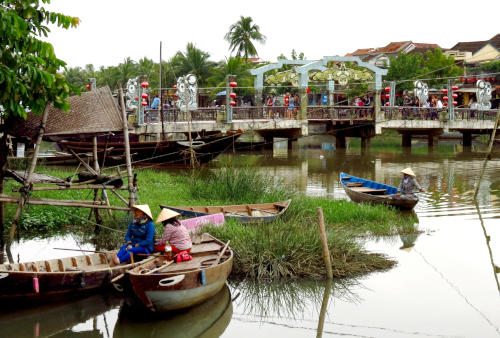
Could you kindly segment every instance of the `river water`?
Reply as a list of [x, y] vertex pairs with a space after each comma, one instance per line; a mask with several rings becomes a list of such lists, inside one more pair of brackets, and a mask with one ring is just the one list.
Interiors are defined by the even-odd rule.
[[[154, 318], [139, 315], [119, 298], [109, 295], [98, 295], [65, 303], [4, 313], [0, 314], [2, 336], [33, 337], [43, 336], [136, 337], [144, 336], [183, 337], [205, 336], [242, 337], [268, 336], [304, 337], [324, 336], [383, 337], [500, 337], [500, 178], [500, 161], [496, 155], [488, 162], [478, 193], [478, 203], [474, 203], [474, 191], [482, 170], [485, 146], [473, 145], [472, 151], [462, 149], [458, 141], [443, 141], [436, 147], [429, 150], [425, 142], [415, 142], [411, 150], [402, 150], [399, 146], [375, 147], [363, 152], [354, 142], [345, 150], [335, 149], [335, 138], [327, 136], [307, 137], [289, 148], [286, 143], [277, 143], [272, 150], [222, 154], [213, 166], [253, 166], [309, 195], [341, 199], [347, 198], [338, 181], [340, 171], [398, 186], [402, 168], [411, 167], [425, 191], [415, 209], [421, 234], [410, 236], [396, 236], [362, 240], [368, 251], [386, 254], [398, 262], [390, 271], [369, 274], [355, 280], [340, 280], [331, 285], [324, 282], [308, 281], [273, 283], [232, 283], [209, 302], [173, 316]], [[70, 247], [79, 243], [82, 248], [92, 249], [91, 244], [82, 246], [77, 236], [68, 236], [41, 240], [22, 240], [11, 247], [13, 258], [21, 261], [68, 256], [72, 253], [54, 252], [53, 247]]]

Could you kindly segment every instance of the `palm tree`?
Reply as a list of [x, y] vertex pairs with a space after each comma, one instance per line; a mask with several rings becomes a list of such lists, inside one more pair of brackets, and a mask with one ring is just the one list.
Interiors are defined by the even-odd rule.
[[209, 85], [214, 88], [211, 92], [211, 97], [226, 86], [226, 75], [234, 75], [240, 88], [236, 89], [239, 95], [248, 95], [252, 92], [251, 88], [253, 84], [253, 77], [249, 71], [252, 65], [239, 58], [232, 57], [227, 60], [219, 62], [217, 66], [212, 69], [212, 75], [207, 80]]
[[265, 43], [266, 37], [260, 33], [260, 29], [258, 25], [254, 24], [251, 17], [246, 17], [240, 16], [240, 20], [231, 26], [229, 32], [225, 35], [225, 39], [230, 43], [230, 47], [231, 53], [237, 50], [236, 56], [239, 57], [243, 56], [246, 61], [249, 57], [258, 55], [257, 51], [252, 41], [252, 39], [261, 43]]
[[181, 76], [189, 73], [197, 76], [199, 85], [204, 85], [206, 80], [210, 75], [210, 71], [214, 64], [214, 63], [208, 60], [210, 56], [209, 54], [195, 47], [194, 43], [188, 43], [186, 49], [185, 53], [178, 51], [172, 58], [170, 62], [173, 68], [175, 73]]

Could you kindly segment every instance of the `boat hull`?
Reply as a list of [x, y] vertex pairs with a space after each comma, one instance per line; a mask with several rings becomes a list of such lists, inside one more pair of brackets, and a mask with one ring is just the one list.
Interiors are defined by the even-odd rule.
[[[233, 251], [229, 247], [221, 256], [224, 243], [214, 239], [213, 243], [207, 245], [207, 250], [199, 251], [194, 245], [192, 252], [193, 260], [179, 263], [170, 264], [162, 272], [148, 273], [154, 266], [160, 266], [166, 262], [166, 258], [160, 258], [139, 268], [133, 269], [128, 272], [131, 288], [135, 297], [145, 306], [154, 312], [164, 312], [192, 307], [203, 302], [216, 294], [223, 288], [232, 268], [233, 258]], [[220, 261], [215, 258], [221, 257]]]
[[[132, 264], [119, 265], [111, 267], [107, 264], [100, 264], [99, 268], [87, 264], [86, 258], [91, 256], [77, 256], [73, 262], [77, 262], [75, 267], [68, 267], [66, 262], [72, 258], [61, 259], [63, 267], [63, 271], [41, 271], [47, 268], [47, 262], [50, 262], [51, 269], [55, 270], [57, 267], [57, 260], [47, 261], [42, 261], [30, 263], [22, 263], [24, 269], [30, 270], [35, 266], [37, 271], [13, 271], [13, 268], [18, 268], [20, 264], [5, 264], [0, 266], [0, 301], [5, 302], [23, 300], [31, 302], [42, 302], [59, 298], [63, 298], [71, 294], [87, 294], [96, 290], [110, 286], [112, 279], [124, 273], [129, 269], [134, 268]], [[135, 266], [152, 261], [152, 257], [135, 264]], [[100, 263], [95, 256], [93, 264]], [[38, 285], [38, 290], [35, 286], [36, 282]], [[106, 258], [109, 262], [111, 257]]]
[[[130, 151], [132, 159], [135, 163], [144, 164], [159, 164], [167, 166], [184, 167], [191, 165], [191, 155], [188, 141], [163, 140], [165, 141], [130, 142]], [[193, 140], [193, 150], [197, 164], [203, 164], [207, 163], [232, 146], [243, 133], [236, 133], [231, 135], [206, 137], [198, 140]], [[97, 145], [99, 160], [112, 165], [125, 163], [125, 150], [123, 142], [99, 142]], [[79, 153], [92, 153], [93, 149], [93, 142], [85, 141], [72, 141], [62, 140], [57, 143], [64, 150]]]
[[216, 214], [222, 212], [226, 221], [230, 219], [236, 219], [242, 223], [265, 222], [269, 222], [279, 217], [285, 213], [291, 202], [290, 200], [271, 203], [250, 204], [240, 205], [216, 206], [172, 206], [160, 205], [160, 208], [167, 208], [175, 211], [186, 217], [197, 217]]
[[[356, 203], [367, 203], [375, 205], [389, 205], [401, 210], [412, 210], [418, 202], [419, 200], [417, 196], [413, 194], [410, 195], [396, 196], [397, 192], [397, 188], [393, 186], [387, 185], [357, 177], [343, 173], [340, 173], [340, 181], [344, 190], [349, 198]], [[385, 190], [385, 193], [379, 195], [366, 193], [358, 191], [351, 187], [348, 187], [348, 183], [363, 183], [363, 186], [371, 187], [375, 190]], [[350, 176], [350, 180], [346, 178]]]

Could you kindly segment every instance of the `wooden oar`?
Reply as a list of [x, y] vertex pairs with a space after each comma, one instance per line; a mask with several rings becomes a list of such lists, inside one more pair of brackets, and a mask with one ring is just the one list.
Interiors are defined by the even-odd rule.
[[163, 269], [167, 267], [173, 263], [174, 261], [172, 260], [170, 261], [165, 261], [164, 264], [156, 268], [145, 273], [143, 274], [145, 275], [152, 274], [152, 273]]
[[[93, 253], [104, 254], [113, 254], [117, 252], [115, 251], [104, 251], [86, 250], [80, 249], [62, 248], [52, 248], [56, 250], [76, 251]], [[140, 256], [147, 256], [166, 257], [170, 257], [170, 255], [162, 255], [154, 253], [150, 254], [137, 253], [133, 255]]]
[[221, 258], [227, 249], [230, 243], [230, 239], [225, 245], [223, 249], [212, 266], [216, 266], [219, 262]]

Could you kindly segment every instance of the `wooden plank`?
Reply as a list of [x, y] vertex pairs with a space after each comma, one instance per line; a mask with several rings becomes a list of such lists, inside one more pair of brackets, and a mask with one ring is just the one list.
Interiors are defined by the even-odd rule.
[[387, 189], [375, 189], [367, 187], [354, 187], [350, 189], [357, 192], [368, 193], [374, 193], [381, 192], [379, 193], [386, 192]]
[[37, 272], [39, 271], [38, 267], [36, 266], [35, 262], [31, 262], [32, 271]]
[[51, 266], [49, 261], [45, 261], [45, 268], [47, 272], [52, 272]]
[[73, 257], [71, 258], [72, 264], [74, 267], [78, 267], [77, 261], [75, 257]]
[[103, 254], [98, 255], [100, 256], [101, 263], [104, 264], [108, 264], [108, 261], [105, 255]]
[[[65, 200], [61, 200], [42, 198], [30, 198], [26, 200], [26, 204], [37, 205], [49, 205], [53, 206], [76, 207], [92, 208], [107, 209], [128, 211], [131, 210], [127, 207], [107, 206], [104, 202], [100, 202], [94, 203], [94, 201], [83, 201]], [[4, 194], [0, 194], [0, 202], [15, 203], [19, 203], [19, 196], [12, 196]]]
[[90, 266], [94, 265], [93, 264], [90, 256], [86, 255], [85, 257], [86, 257], [87, 264]]
[[24, 264], [23, 263], [19, 263], [19, 271], [26, 271], [26, 268]]
[[[44, 187], [34, 187], [30, 190], [35, 191], [44, 191], [65, 190], [70, 190], [91, 189], [106, 189], [110, 190], [113, 189], [124, 190], [128, 190], [128, 188], [126, 187], [115, 188], [114, 186], [108, 185], [104, 186], [100, 185], [76, 185], [72, 186], [66, 186]], [[12, 189], [12, 192], [19, 192], [22, 190], [18, 188], [15, 189]]]
[[63, 259], [58, 259], [57, 261], [59, 269], [59, 271], [63, 272], [64, 270], [65, 272], [64, 264], [62, 260]]

